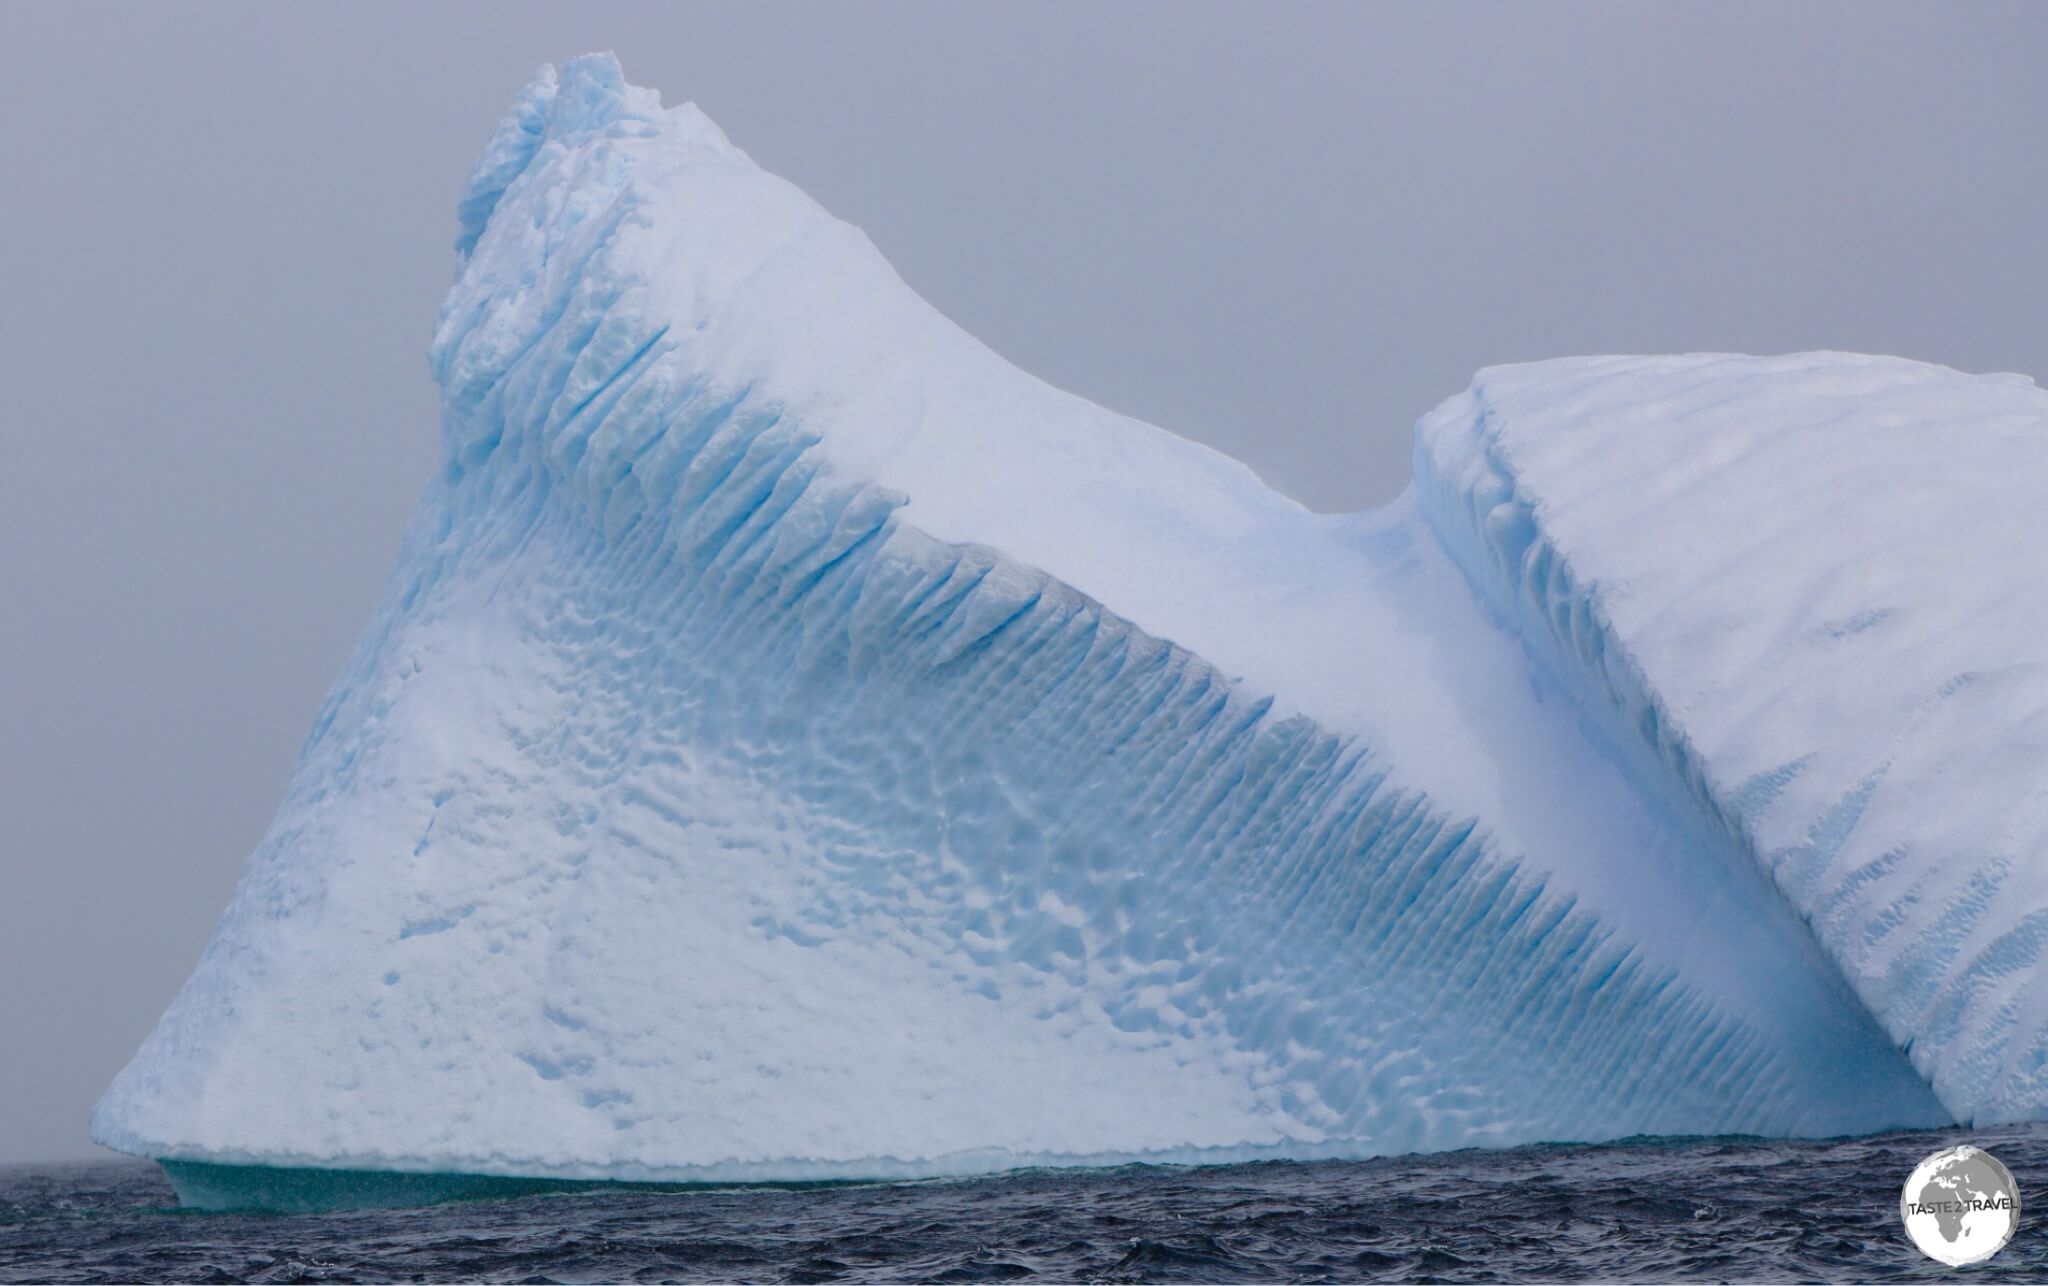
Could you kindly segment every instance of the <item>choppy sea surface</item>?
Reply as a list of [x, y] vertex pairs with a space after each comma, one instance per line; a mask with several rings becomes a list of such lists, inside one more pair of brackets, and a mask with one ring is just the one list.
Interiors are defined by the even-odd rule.
[[[1022, 1172], [971, 1180], [797, 1188], [724, 1188], [663, 1192], [607, 1189], [312, 1216], [182, 1211], [157, 1168], [133, 1162], [0, 1168], [0, 1281], [387, 1281], [1107, 1281], [1891, 1281], [1895, 1280], [2048, 1281], [2048, 1129], [2018, 1128], [1895, 1134], [1847, 1141], [1650, 1140], [1598, 1146], [1549, 1146], [1368, 1161]], [[2019, 1233], [1993, 1261], [1963, 1271], [1922, 1256], [1903, 1235], [1898, 1210], [1901, 1187], [1918, 1160], [1961, 1141], [1987, 1148], [2012, 1170], [2024, 1201]]]

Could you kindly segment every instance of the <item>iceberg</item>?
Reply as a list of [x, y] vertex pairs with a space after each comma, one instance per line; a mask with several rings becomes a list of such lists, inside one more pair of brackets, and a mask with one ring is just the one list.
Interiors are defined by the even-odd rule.
[[1591, 718], [1634, 758], [1641, 776], [1674, 784], [1770, 878], [1956, 1120], [1980, 1124], [2039, 1119], [2048, 1103], [2048, 649], [2048, 586], [2038, 563], [2039, 482], [2048, 478], [2048, 397], [2024, 375], [1974, 376], [1898, 359], [1824, 353], [1767, 359], [1721, 355], [1559, 361], [1486, 372], [1418, 428], [1417, 489], [1432, 524], [1497, 615], [1556, 674], [1570, 675]]
[[679, 1183], [941, 1176], [1025, 1165], [1347, 1156], [1652, 1134], [1829, 1135], [2044, 1114], [2042, 740], [2041, 589], [2014, 575], [2030, 481], [2048, 477], [2048, 398], [2026, 381], [1848, 355], [1591, 359], [1490, 370], [1417, 427], [1415, 485], [1381, 511], [1315, 515], [1218, 453], [1043, 385], [962, 333], [904, 285], [865, 237], [747, 159], [694, 106], [667, 107], [599, 54], [539, 72], [491, 137], [459, 203], [458, 268], [431, 345], [443, 443], [380, 605], [314, 722], [281, 805], [192, 977], [93, 1113], [96, 1140], [163, 1163], [189, 1204], [313, 1203], [510, 1189], [529, 1182]]

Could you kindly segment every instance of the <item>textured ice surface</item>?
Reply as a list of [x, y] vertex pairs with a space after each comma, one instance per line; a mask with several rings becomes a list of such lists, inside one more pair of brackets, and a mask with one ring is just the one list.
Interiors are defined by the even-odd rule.
[[[1419, 449], [1428, 486], [1375, 514], [1311, 515], [1223, 456], [1049, 388], [1004, 363], [909, 292], [863, 236], [755, 166], [692, 107], [665, 109], [596, 56], [530, 85], [489, 143], [460, 205], [459, 269], [432, 346], [445, 445], [380, 606], [306, 742], [284, 802], [193, 977], [94, 1114], [95, 1137], [132, 1153], [195, 1162], [630, 1180], [925, 1175], [1042, 1161], [1340, 1155], [1649, 1133], [1830, 1134], [1941, 1121], [1944, 1110], [1838, 967], [1842, 951], [1707, 786], [1617, 734], [1615, 675], [1533, 632], [1495, 558], [1484, 443], [1444, 411]], [[1776, 493], [1789, 506], [1837, 484], [1836, 463], [1808, 463]], [[1715, 535], [1670, 536], [1693, 570], [1711, 566]], [[1665, 482], [1647, 457], [1629, 502]]]
[[1596, 720], [1646, 758], [1644, 773], [1680, 785], [1770, 876], [1956, 1117], [1981, 1122], [2041, 1117], [2048, 1096], [2048, 582], [2040, 552], [2043, 484], [2048, 482], [2048, 395], [2023, 376], [1972, 376], [1918, 363], [1845, 353], [1763, 358], [1712, 355], [1568, 360], [1487, 371], [1419, 427], [1417, 458], [1424, 508], [1506, 621], [1578, 689]]

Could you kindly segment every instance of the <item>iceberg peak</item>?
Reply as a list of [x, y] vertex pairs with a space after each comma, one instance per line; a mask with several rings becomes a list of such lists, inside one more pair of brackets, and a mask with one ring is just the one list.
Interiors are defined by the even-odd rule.
[[[532, 164], [547, 145], [566, 151], [624, 125], [650, 130], [662, 128], [664, 112], [658, 92], [627, 84], [617, 55], [598, 51], [566, 61], [559, 71], [551, 64], [541, 65], [497, 125], [473, 167], [457, 205], [458, 235], [454, 246], [460, 264], [466, 264], [504, 193]], [[695, 128], [691, 131], [715, 147], [731, 150], [723, 137], [692, 104], [674, 109], [675, 123]]]

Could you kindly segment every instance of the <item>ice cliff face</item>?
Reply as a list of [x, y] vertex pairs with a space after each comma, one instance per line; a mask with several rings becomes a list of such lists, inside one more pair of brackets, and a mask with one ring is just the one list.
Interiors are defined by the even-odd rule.
[[[1990, 652], [1934, 653], [1867, 724], [1899, 735], [1896, 801], [1840, 819], [1835, 802], [1877, 763], [1803, 685], [1852, 707], [1839, 651], [1930, 599], [1866, 550], [1838, 592], [1828, 545], [1791, 554], [1784, 594], [1747, 595], [1724, 561], [1766, 534], [1658, 529], [1649, 500], [1704, 475], [1704, 486], [1751, 485], [1739, 454], [1779, 449], [1770, 427], [1782, 381], [1867, 359], [1792, 359], [1756, 367], [1731, 439], [1701, 358], [1492, 371], [1422, 429], [1410, 498], [1373, 515], [1310, 515], [1214, 452], [1049, 389], [947, 324], [899, 281], [859, 233], [760, 171], [692, 107], [664, 109], [602, 56], [531, 84], [497, 130], [460, 204], [459, 267], [432, 348], [443, 397], [443, 464], [421, 499], [384, 601], [318, 719], [269, 833], [193, 977], [94, 1115], [95, 1136], [146, 1156], [244, 1163], [617, 1179], [931, 1174], [1031, 1162], [1339, 1155], [1634, 1134], [1851, 1132], [2040, 1111], [2025, 869], [2039, 842], [1987, 817], [1945, 830], [1902, 793], [1927, 780], [1964, 707], [1929, 702], [1921, 676]], [[2039, 392], [1886, 362], [1912, 387], [1897, 433], [1983, 391], [1962, 419], [1997, 441], [2039, 441]], [[1927, 913], [1945, 845], [1998, 839], [1971, 857], [2004, 898], [1973, 918]], [[1845, 427], [1765, 475], [1783, 505], [1836, 482]], [[1631, 615], [1615, 589], [1637, 572], [1691, 591], [1697, 613]], [[1918, 622], [1941, 630], [2014, 608], [1987, 563], [1976, 604]], [[1625, 438], [1632, 406], [1658, 407], [1672, 442], [1646, 455]], [[1870, 485], [1830, 497], [1882, 526], [1888, 504]], [[1939, 472], [1914, 477], [1932, 507], [1957, 502]]]

